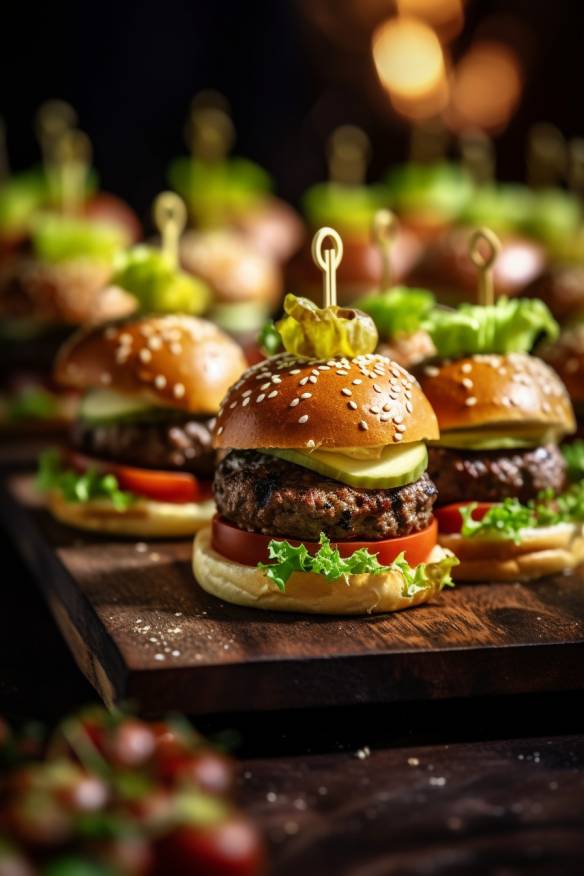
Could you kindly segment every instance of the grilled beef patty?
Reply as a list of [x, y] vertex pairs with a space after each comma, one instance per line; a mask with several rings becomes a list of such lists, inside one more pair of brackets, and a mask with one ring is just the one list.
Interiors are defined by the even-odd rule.
[[429, 459], [428, 473], [437, 486], [440, 505], [469, 501], [495, 502], [507, 497], [516, 497], [523, 503], [535, 497], [542, 490], [548, 487], [560, 492], [566, 484], [566, 464], [557, 446], [550, 444], [524, 450], [467, 451], [437, 447], [428, 447]]
[[218, 466], [214, 482], [215, 498], [219, 514], [243, 530], [274, 536], [317, 541], [321, 532], [334, 539], [385, 539], [418, 531], [430, 525], [437, 489], [426, 473], [414, 483], [399, 488], [380, 490], [351, 487], [287, 461], [254, 450], [237, 450], [229, 453]]
[[215, 457], [211, 444], [211, 434], [213, 419], [179, 415], [175, 418], [151, 422], [116, 422], [96, 424], [80, 420], [73, 425], [72, 442], [75, 448], [87, 455], [144, 468], [188, 471], [200, 477], [209, 478], [213, 476]]

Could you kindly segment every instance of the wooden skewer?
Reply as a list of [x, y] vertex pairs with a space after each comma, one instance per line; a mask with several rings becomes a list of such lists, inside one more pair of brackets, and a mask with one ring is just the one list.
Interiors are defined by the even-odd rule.
[[75, 212], [84, 201], [87, 178], [91, 161], [91, 143], [86, 134], [76, 128], [64, 132], [56, 142], [54, 148], [52, 170], [56, 177], [58, 198], [63, 212], [70, 214]]
[[55, 151], [58, 143], [62, 136], [77, 124], [77, 115], [73, 107], [65, 101], [59, 100], [50, 100], [43, 103], [39, 108], [36, 115], [35, 124], [37, 136], [41, 149], [45, 169], [48, 175], [56, 161]]
[[500, 240], [492, 230], [483, 227], [475, 231], [472, 235], [469, 242], [469, 255], [472, 262], [478, 271], [478, 296], [479, 304], [483, 306], [492, 306], [494, 302], [494, 291], [493, 266], [501, 248]]
[[476, 183], [480, 185], [489, 184], [493, 182], [495, 175], [495, 161], [493, 144], [490, 138], [482, 131], [475, 129], [462, 132], [460, 139], [460, 150], [463, 163]]
[[219, 162], [225, 159], [232, 147], [235, 137], [234, 126], [229, 113], [229, 105], [226, 99], [217, 92], [205, 91], [197, 95], [192, 102], [185, 130], [187, 144], [192, 156], [210, 162]]
[[[323, 227], [313, 236], [312, 247], [312, 257], [317, 266], [323, 271], [323, 307], [337, 306], [337, 286], [336, 279], [337, 269], [343, 257], [343, 244], [340, 235], [333, 229], [329, 227]], [[324, 242], [328, 239], [332, 242], [332, 246], [324, 247]]]
[[450, 138], [450, 134], [441, 117], [413, 124], [411, 132], [409, 148], [409, 160], [416, 163], [429, 163], [444, 160], [447, 153]]
[[381, 260], [381, 273], [379, 291], [382, 292], [392, 287], [393, 283], [391, 260], [391, 249], [393, 241], [397, 232], [397, 220], [394, 213], [388, 209], [379, 209], [374, 216], [372, 230], [372, 238], [378, 249]]
[[329, 138], [327, 151], [329, 168], [329, 178], [331, 182], [347, 185], [360, 185], [364, 183], [370, 150], [370, 141], [366, 133], [361, 129], [352, 125], [343, 125], [335, 130]]
[[173, 268], [177, 267], [179, 263], [179, 241], [187, 220], [187, 211], [183, 201], [175, 192], [165, 191], [158, 195], [154, 202], [153, 209], [153, 218], [161, 237], [161, 248], [170, 261]]

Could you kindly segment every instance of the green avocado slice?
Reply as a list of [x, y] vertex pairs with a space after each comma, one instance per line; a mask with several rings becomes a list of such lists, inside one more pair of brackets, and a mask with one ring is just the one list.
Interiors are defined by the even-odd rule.
[[389, 446], [384, 449], [380, 457], [376, 459], [357, 459], [332, 451], [321, 451], [307, 452], [295, 449], [270, 448], [263, 451], [304, 467], [330, 478], [352, 486], [368, 488], [388, 489], [405, 485], [418, 480], [427, 468], [428, 458], [426, 447], [423, 443], [418, 442], [399, 446]]

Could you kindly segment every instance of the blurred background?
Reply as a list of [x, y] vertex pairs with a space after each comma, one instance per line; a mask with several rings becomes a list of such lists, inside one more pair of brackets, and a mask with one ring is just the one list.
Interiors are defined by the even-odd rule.
[[455, 156], [457, 146], [448, 137], [470, 127], [479, 127], [495, 139], [498, 178], [525, 179], [527, 131], [542, 119], [559, 127], [567, 138], [583, 134], [582, 105], [578, 95], [578, 73], [581, 63], [581, 12], [577, 3], [518, 0], [253, 0], [215, 3], [143, 0], [123, 3], [104, 0], [98, 5], [59, 3], [33, 7], [12, 3], [4, 10], [0, 110], [5, 120], [10, 161], [14, 171], [29, 166], [40, 158], [33, 131], [35, 110], [45, 98], [62, 97], [77, 107], [80, 126], [89, 133], [103, 188], [124, 196], [144, 217], [156, 193], [166, 185], [165, 170], [171, 158], [185, 151], [183, 131], [190, 100], [201, 89], [215, 88], [228, 98], [236, 129], [236, 153], [255, 159], [272, 173], [278, 193], [295, 204], [308, 185], [326, 177], [325, 143], [330, 132], [341, 123], [354, 123], [366, 129], [372, 141], [368, 178], [377, 179], [392, 162], [403, 161], [416, 149], [416, 134], [431, 120], [440, 119], [441, 148]]

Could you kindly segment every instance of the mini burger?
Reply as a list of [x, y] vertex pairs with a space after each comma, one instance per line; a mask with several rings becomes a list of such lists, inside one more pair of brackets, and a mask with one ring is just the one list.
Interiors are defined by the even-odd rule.
[[574, 416], [566, 388], [551, 367], [528, 353], [539, 337], [556, 338], [558, 329], [543, 302], [524, 299], [500, 300], [491, 307], [464, 305], [456, 311], [436, 310], [426, 322], [439, 355], [414, 371], [439, 420], [440, 438], [429, 447], [429, 474], [438, 487], [440, 543], [454, 551], [461, 562], [453, 574], [460, 580], [515, 580], [530, 579], [574, 567], [584, 559], [584, 502], [573, 487], [566, 490], [566, 464], [557, 444], [575, 429]]
[[189, 535], [211, 519], [214, 508], [210, 490], [215, 458], [211, 445], [211, 428], [223, 395], [246, 366], [240, 348], [214, 325], [194, 317], [169, 315], [136, 317], [81, 331], [66, 342], [56, 362], [56, 380], [61, 384], [84, 392], [68, 449], [62, 453], [51, 451], [42, 460], [39, 481], [53, 515], [63, 522], [78, 528], [126, 536], [161, 537]]
[[378, 339], [372, 321], [364, 314], [334, 306], [321, 309], [308, 300], [287, 296], [284, 319], [278, 323], [286, 352], [253, 366], [231, 387], [221, 406], [214, 434], [214, 446], [224, 454], [213, 483], [217, 512], [211, 524], [196, 536], [194, 550], [194, 575], [202, 588], [227, 602], [270, 610], [330, 614], [384, 613], [424, 603], [449, 583], [454, 556], [436, 544], [436, 525], [432, 511], [438, 491], [426, 472], [426, 441], [438, 439], [436, 417], [415, 379], [399, 365], [373, 352]]
[[538, 353], [557, 374], [564, 384], [568, 392], [576, 415], [578, 426], [578, 437], [583, 437], [584, 431], [584, 323], [576, 322], [565, 327], [555, 341], [542, 344], [538, 349]]

